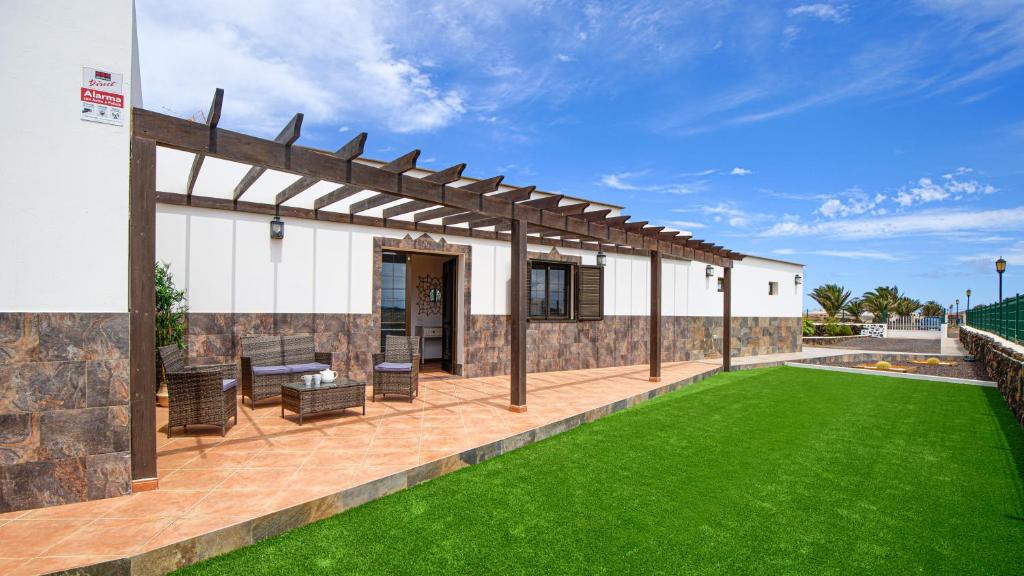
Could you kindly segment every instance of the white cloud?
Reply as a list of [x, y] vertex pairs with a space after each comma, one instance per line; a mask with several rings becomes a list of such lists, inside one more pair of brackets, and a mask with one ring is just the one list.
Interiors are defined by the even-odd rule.
[[688, 221], [674, 220], [665, 222], [666, 225], [672, 227], [677, 228], [683, 231], [706, 228], [705, 224], [698, 222]]
[[140, 52], [147, 101], [183, 116], [205, 109], [216, 86], [225, 88], [224, 122], [268, 134], [275, 134], [294, 112], [304, 112], [307, 122], [329, 123], [347, 120], [375, 120], [394, 132], [417, 132], [441, 128], [457, 120], [466, 110], [465, 96], [457, 89], [440, 85], [407, 55], [400, 53], [388, 28], [388, 7], [357, 3], [336, 3], [328, 9], [318, 3], [289, 3], [268, 1], [216, 2], [185, 0], [172, 3], [142, 2], [138, 4]]
[[726, 223], [730, 226], [736, 228], [746, 228], [756, 222], [763, 221], [771, 217], [769, 215], [760, 213], [749, 212], [741, 208], [733, 202], [721, 202], [711, 205], [704, 205], [693, 208], [684, 208], [672, 210], [678, 213], [690, 213], [697, 212], [702, 214], [709, 218], [712, 222], [719, 223]]
[[789, 248], [780, 248], [778, 249], [773, 249], [771, 252], [775, 254], [784, 255], [791, 255], [796, 254], [796, 250]]
[[872, 197], [857, 188], [853, 188], [842, 194], [843, 198], [833, 197], [827, 198], [816, 211], [827, 218], [846, 217], [868, 213], [877, 214], [885, 212], [878, 206], [888, 198], [883, 194], [876, 194]]
[[992, 194], [998, 191], [993, 185], [980, 183], [976, 180], [958, 180], [956, 176], [971, 173], [972, 169], [961, 167], [955, 173], [945, 174], [943, 178], [944, 182], [936, 182], [926, 177], [919, 179], [916, 184], [902, 188], [893, 199], [898, 204], [903, 207], [908, 207], [914, 204], [930, 203], [945, 200], [951, 197], [958, 199], [966, 195], [983, 194]]
[[351, 127], [347, 126], [340, 126], [338, 130], [339, 133], [344, 133], [349, 131]]
[[889, 253], [874, 251], [842, 250], [817, 250], [810, 253], [816, 255], [837, 258], [863, 260], [899, 261], [903, 259], [896, 257]]
[[937, 235], [948, 236], [958, 233], [969, 232], [1024, 231], [1024, 206], [1014, 208], [983, 210], [928, 210], [911, 214], [832, 221], [804, 224], [797, 221], [778, 222], [760, 234], [767, 237], [816, 236], [850, 239], [884, 238], [915, 235]]
[[806, 4], [795, 7], [789, 10], [790, 16], [810, 16], [825, 21], [829, 21], [837, 23], [841, 23], [847, 20], [846, 14], [849, 8], [845, 5], [836, 5], [824, 3], [815, 3], [813, 4]]
[[560, 53], [556, 55], [557, 59], [562, 62], [571, 62], [575, 60], [573, 57], [565, 54]]
[[753, 171], [745, 168], [739, 167], [735, 167], [731, 170], [730, 175], [737, 176], [745, 176], [753, 174]]
[[626, 191], [643, 191], [684, 195], [693, 194], [707, 189], [707, 182], [702, 180], [684, 183], [665, 183], [643, 184], [631, 181], [648, 175], [650, 170], [625, 172], [603, 175], [599, 178], [599, 184], [606, 187]]

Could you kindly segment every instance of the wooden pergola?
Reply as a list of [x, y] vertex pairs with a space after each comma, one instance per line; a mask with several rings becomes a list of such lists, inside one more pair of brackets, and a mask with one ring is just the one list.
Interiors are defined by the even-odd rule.
[[[584, 201], [568, 202], [562, 195], [541, 193], [533, 186], [503, 187], [503, 175], [473, 181], [463, 176], [465, 163], [418, 177], [407, 173], [417, 169], [418, 149], [385, 163], [362, 158], [367, 133], [361, 133], [334, 152], [294, 145], [301, 133], [303, 114], [296, 114], [272, 141], [219, 128], [224, 92], [217, 88], [205, 124], [138, 108], [132, 110], [132, 129], [130, 205], [130, 296], [132, 448], [133, 479], [155, 479], [155, 409], [152, 399], [155, 380], [153, 329], [155, 290], [152, 268], [155, 257], [155, 215], [157, 202], [451, 235], [503, 240], [511, 243], [511, 369], [510, 410], [526, 410], [526, 302], [527, 243], [650, 256], [651, 265], [650, 348], [650, 380], [660, 381], [661, 353], [660, 339], [661, 261], [663, 257], [700, 261], [724, 268], [723, 369], [730, 369], [731, 267], [743, 254], [645, 222], [631, 222], [629, 216], [611, 215], [610, 209], [593, 209]], [[192, 194], [207, 156], [251, 166], [236, 186], [230, 199], [197, 196]], [[158, 146], [195, 154], [183, 195], [156, 190], [156, 150]], [[268, 169], [300, 176], [276, 195], [272, 204], [244, 201], [246, 192]], [[284, 204], [320, 182], [335, 183], [337, 187], [314, 200], [312, 209]], [[376, 193], [349, 205], [347, 214], [326, 209], [367, 190]], [[381, 217], [367, 216], [361, 213], [383, 207]], [[458, 181], [472, 181], [455, 187]]]

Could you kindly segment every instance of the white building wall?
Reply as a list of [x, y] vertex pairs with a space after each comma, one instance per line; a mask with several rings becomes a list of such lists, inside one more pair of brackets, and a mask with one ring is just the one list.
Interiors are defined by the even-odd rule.
[[127, 312], [128, 306], [128, 184], [130, 127], [81, 121], [79, 101], [83, 65], [123, 74], [127, 111], [138, 93], [133, 74], [133, 5], [131, 0], [108, 0], [99, 7], [95, 3], [12, 0], [4, 3], [0, 27], [0, 71], [5, 90], [0, 91], [0, 123], [5, 131], [0, 143], [0, 157], [4, 158], [0, 186], [0, 214], [4, 214], [6, 231], [0, 244], [0, 257], [7, 281], [0, 283], [0, 310], [32, 312]]
[[[804, 274], [802, 265], [749, 256], [734, 265], [732, 281], [733, 293], [733, 316], [766, 317], [800, 317], [802, 313], [802, 284], [796, 284], [794, 276]], [[769, 296], [768, 284], [771, 280], [779, 283], [779, 295]]]
[[[409, 232], [287, 217], [283, 241], [269, 240], [269, 216], [159, 204], [157, 211], [157, 258], [170, 264], [178, 286], [187, 289], [192, 312], [372, 313], [373, 237], [378, 236], [401, 238]], [[794, 285], [794, 275], [804, 273], [800, 265], [750, 257], [735, 264], [733, 276], [733, 316], [795, 317], [801, 314], [800, 286]], [[472, 245], [471, 314], [504, 315], [509, 313], [511, 250], [507, 242], [447, 235], [447, 242]], [[723, 269], [715, 267], [715, 277], [707, 277], [704, 263], [663, 259], [663, 316], [721, 316], [723, 295], [717, 291], [717, 280]], [[643, 256], [608, 254], [605, 272], [605, 314], [609, 316], [645, 316], [649, 314], [650, 289], [650, 259]], [[585, 265], [597, 262], [594, 252], [559, 248], [562, 255], [581, 256]], [[780, 295], [768, 296], [769, 280], [780, 282]], [[547, 253], [551, 247], [530, 244], [527, 250]]]

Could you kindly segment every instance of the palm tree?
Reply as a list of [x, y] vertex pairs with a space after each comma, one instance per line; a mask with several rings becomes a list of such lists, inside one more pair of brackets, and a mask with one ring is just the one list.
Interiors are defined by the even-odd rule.
[[930, 317], [940, 317], [944, 315], [945, 311], [943, 307], [934, 300], [930, 300], [924, 304], [921, 310], [923, 316]]
[[884, 286], [879, 286], [874, 290], [863, 293], [862, 299], [864, 308], [873, 314], [876, 322], [884, 323], [888, 321], [889, 315], [893, 312], [897, 302], [901, 296], [897, 286], [888, 287]]
[[826, 313], [829, 318], [834, 318], [837, 312], [843, 309], [849, 300], [851, 293], [843, 287], [836, 284], [828, 284], [818, 287], [813, 290], [809, 296], [818, 303]]
[[860, 318], [865, 309], [862, 299], [858, 298], [851, 298], [843, 308], [844, 312], [854, 317], [855, 321], [860, 322]]
[[900, 296], [895, 302], [893, 309], [900, 317], [911, 317], [916, 311], [922, 307], [922, 304], [918, 300], [905, 296]]

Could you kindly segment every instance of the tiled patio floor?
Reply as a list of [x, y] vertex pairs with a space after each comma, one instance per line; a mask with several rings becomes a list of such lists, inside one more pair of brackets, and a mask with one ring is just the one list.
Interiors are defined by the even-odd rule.
[[282, 420], [280, 406], [271, 401], [254, 409], [239, 404], [239, 422], [222, 438], [218, 431], [202, 432], [190, 429], [188, 437], [165, 438], [166, 409], [159, 410], [158, 463], [159, 489], [123, 497], [0, 515], [0, 574], [36, 574], [131, 556], [230, 526], [483, 445], [717, 369], [708, 363], [689, 362], [663, 365], [663, 383], [649, 383], [647, 366], [638, 366], [533, 374], [528, 377], [528, 413], [513, 413], [508, 410], [509, 386], [507, 377], [464, 379], [422, 379], [419, 397], [412, 404], [397, 396], [368, 403], [365, 417], [357, 408], [306, 419], [301, 427], [291, 412]]

